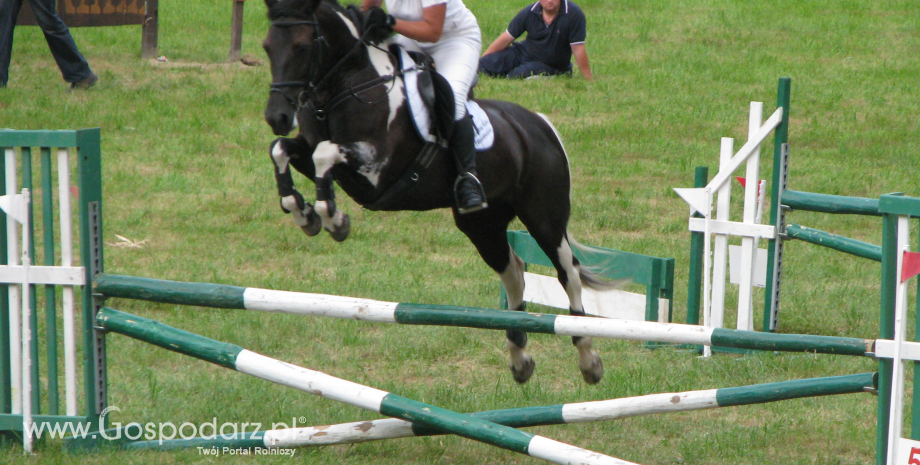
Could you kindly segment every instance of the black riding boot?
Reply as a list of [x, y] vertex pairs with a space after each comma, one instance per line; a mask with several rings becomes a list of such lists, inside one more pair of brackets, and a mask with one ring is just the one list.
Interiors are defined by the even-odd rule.
[[459, 174], [454, 184], [454, 191], [458, 212], [464, 214], [475, 212], [487, 208], [486, 196], [476, 173], [476, 154], [474, 146], [474, 130], [471, 117], [468, 113], [461, 119], [455, 122], [453, 132], [449, 142], [450, 150], [454, 155]]

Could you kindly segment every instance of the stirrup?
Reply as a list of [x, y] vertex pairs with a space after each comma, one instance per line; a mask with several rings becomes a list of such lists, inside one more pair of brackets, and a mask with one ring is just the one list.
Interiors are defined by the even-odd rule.
[[[475, 175], [469, 172], [464, 172], [457, 176], [454, 185], [454, 195], [458, 213], [462, 215], [479, 211], [486, 209], [488, 205], [485, 193], [481, 183]], [[481, 202], [470, 205], [461, 205], [460, 196], [458, 195], [461, 184], [466, 179], [472, 180], [471, 190], [481, 198]]]

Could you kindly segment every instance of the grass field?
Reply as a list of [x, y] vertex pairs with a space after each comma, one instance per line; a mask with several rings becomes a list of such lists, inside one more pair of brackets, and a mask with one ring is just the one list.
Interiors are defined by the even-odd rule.
[[[511, 82], [482, 78], [476, 95], [512, 101], [549, 115], [564, 138], [572, 169], [574, 206], [569, 230], [582, 243], [677, 259], [674, 322], [685, 322], [688, 255], [687, 206], [671, 189], [691, 186], [696, 165], [716, 171], [720, 136], [745, 141], [749, 101], [763, 101], [767, 116], [775, 109], [777, 78], [792, 77], [790, 189], [873, 198], [892, 191], [920, 197], [915, 167], [920, 163], [920, 100], [915, 84], [920, 73], [920, 3], [906, 0], [863, 2], [848, 0], [751, 2], [734, 0], [622, 1], [580, 0], [589, 21], [588, 51], [596, 81], [588, 82], [580, 77]], [[499, 282], [452, 223], [450, 212], [371, 212], [340, 195], [340, 204], [352, 217], [352, 236], [340, 245], [325, 235], [307, 239], [279, 209], [267, 146], [275, 137], [261, 118], [271, 76], [260, 44], [268, 24], [262, 2], [246, 2], [243, 52], [263, 62], [259, 67], [225, 63], [229, 46], [229, 1], [160, 1], [160, 52], [169, 62], [141, 61], [139, 27], [73, 29], [74, 37], [101, 80], [89, 92], [68, 92], [37, 28], [17, 28], [9, 88], [0, 89], [0, 127], [22, 129], [102, 128], [106, 272], [140, 276], [351, 296], [392, 301], [496, 307]], [[286, 361], [461, 412], [553, 404], [876, 371], [873, 360], [803, 354], [718, 355], [710, 359], [671, 349], [649, 351], [634, 342], [595, 341], [608, 372], [599, 386], [585, 386], [576, 368], [576, 354], [567, 338], [532, 334], [529, 347], [537, 362], [534, 379], [520, 387], [509, 374], [503, 333], [482, 330], [399, 326], [109, 300], [108, 305]], [[615, 422], [530, 428], [533, 433], [644, 464], [866, 464], [875, 462], [875, 396], [861, 394], [628, 419]], [[121, 409], [109, 417], [115, 422], [231, 423], [304, 421], [303, 426], [371, 419], [373, 415], [112, 335], [108, 339], [110, 404]], [[878, 334], [879, 265], [798, 242], [787, 247], [780, 332], [875, 338]], [[34, 456], [23, 459], [19, 447], [0, 450], [0, 463], [170, 463], [453, 464], [527, 464], [539, 461], [464, 439], [447, 436], [298, 450], [294, 458], [206, 456], [196, 450], [71, 456], [61, 452], [59, 441], [42, 442]], [[880, 220], [795, 212], [790, 221], [875, 243], [881, 241]], [[523, 1], [465, 0], [481, 23], [485, 46], [501, 32]], [[762, 176], [772, 175], [772, 143], [762, 149]], [[119, 247], [116, 234], [141, 243], [143, 247]], [[304, 193], [312, 193], [303, 177], [295, 179]], [[762, 308], [762, 292], [754, 294], [758, 310]]]

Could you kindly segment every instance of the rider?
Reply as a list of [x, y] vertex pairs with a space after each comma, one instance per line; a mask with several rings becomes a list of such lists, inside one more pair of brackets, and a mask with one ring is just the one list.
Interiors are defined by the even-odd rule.
[[476, 18], [461, 0], [385, 0], [389, 16], [379, 8], [384, 0], [362, 0], [361, 9], [367, 12], [366, 27], [391, 30], [399, 34], [393, 40], [409, 50], [420, 50], [432, 57], [439, 73], [449, 82], [453, 91], [455, 104], [454, 128], [448, 144], [456, 161], [459, 174], [454, 184], [458, 213], [465, 214], [481, 210], [487, 207], [486, 197], [476, 173], [476, 153], [474, 147], [474, 131], [471, 118], [466, 109], [467, 96], [476, 78], [481, 47], [481, 33]]

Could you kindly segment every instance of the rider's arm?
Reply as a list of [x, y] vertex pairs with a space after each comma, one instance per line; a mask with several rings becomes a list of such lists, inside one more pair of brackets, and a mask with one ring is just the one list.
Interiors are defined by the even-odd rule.
[[383, 2], [383, 0], [361, 0], [361, 4], [360, 8], [362, 11], [366, 11], [371, 8], [374, 7], [380, 7], [380, 6]]
[[489, 46], [483, 54], [483, 56], [500, 51], [506, 49], [515, 40], [506, 30], [496, 38]]
[[572, 44], [571, 48], [577, 64], [582, 75], [588, 80], [593, 80], [593, 75], [591, 71], [587, 54], [584, 43]]
[[[445, 2], [435, 5], [423, 8], [423, 19], [420, 21], [408, 21], [396, 19], [393, 29], [396, 32], [404, 36], [417, 41], [434, 43], [439, 41], [444, 27], [447, 6]], [[374, 1], [372, 0], [363, 0], [366, 1]]]

